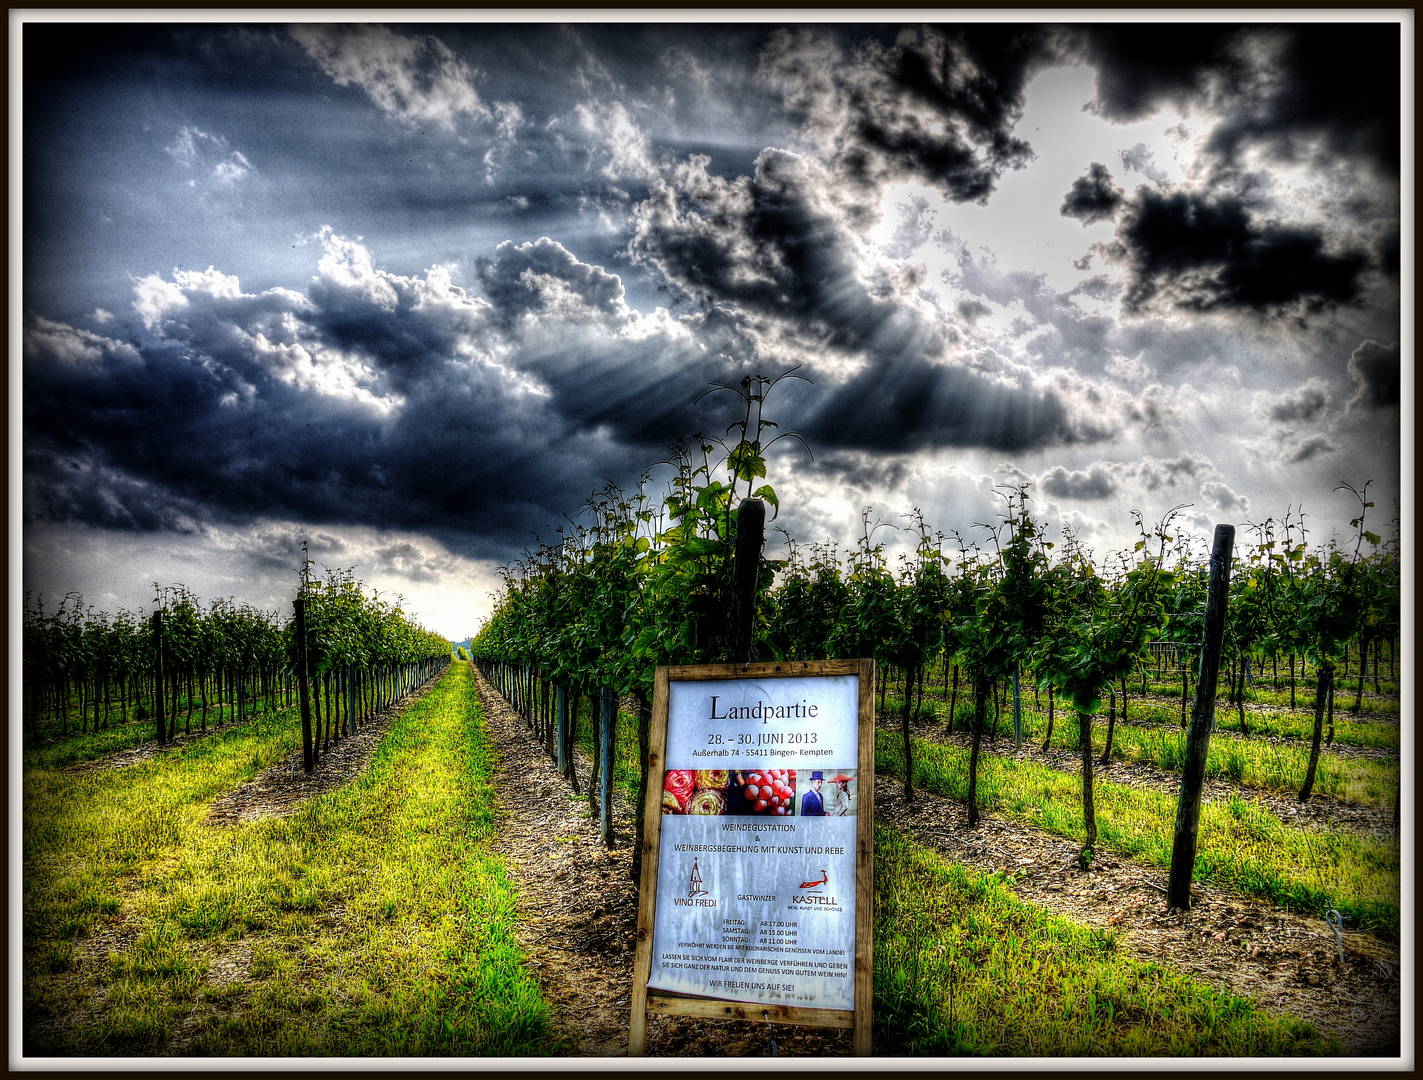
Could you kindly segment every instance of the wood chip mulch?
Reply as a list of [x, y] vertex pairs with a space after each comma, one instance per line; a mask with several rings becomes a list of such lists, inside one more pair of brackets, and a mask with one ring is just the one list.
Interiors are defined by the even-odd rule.
[[[520, 918], [516, 932], [528, 958], [526, 962], [552, 1011], [554, 1032], [567, 1053], [590, 1058], [627, 1055], [638, 891], [630, 876], [634, 817], [630, 802], [615, 789], [613, 803], [615, 847], [609, 852], [600, 840], [598, 823], [589, 813], [587, 782], [592, 763], [581, 753], [575, 769], [581, 794], [576, 796], [527, 724], [475, 669], [475, 677], [491, 736], [501, 755], [494, 782], [501, 813], [499, 836], [492, 849], [502, 855], [519, 894]], [[771, 1026], [749, 1022], [651, 1016], [648, 1023], [648, 1056], [735, 1057], [768, 1055], [774, 1038], [778, 1055], [850, 1055], [849, 1031]]]

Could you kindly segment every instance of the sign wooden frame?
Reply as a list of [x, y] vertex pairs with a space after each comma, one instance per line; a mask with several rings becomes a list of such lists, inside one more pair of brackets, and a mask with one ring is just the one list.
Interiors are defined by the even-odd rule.
[[[874, 870], [873, 803], [875, 744], [875, 661], [871, 659], [660, 666], [655, 670], [644, 822], [639, 909], [631, 1002], [629, 1057], [646, 1054], [647, 1014], [750, 1020], [851, 1029], [854, 1054], [871, 1055], [873, 878]], [[858, 777], [855, 877], [855, 952], [853, 969], [854, 1009], [827, 1009], [693, 997], [647, 988], [652, 966], [662, 815], [662, 785], [650, 779], [662, 776], [666, 750], [670, 682], [677, 681], [822, 677], [858, 675]]]

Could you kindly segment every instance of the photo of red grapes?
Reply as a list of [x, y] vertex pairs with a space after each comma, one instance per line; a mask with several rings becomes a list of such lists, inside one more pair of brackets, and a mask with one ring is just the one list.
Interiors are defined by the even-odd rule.
[[728, 789], [728, 814], [754, 814], [770, 816], [793, 816], [795, 808], [796, 782], [796, 770], [778, 769], [751, 769], [733, 771]]

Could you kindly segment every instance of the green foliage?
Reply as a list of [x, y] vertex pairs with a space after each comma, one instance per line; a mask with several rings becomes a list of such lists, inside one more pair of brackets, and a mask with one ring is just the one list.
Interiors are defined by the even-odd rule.
[[[1175, 539], [1169, 532], [1177, 507], [1148, 534], [1138, 513], [1135, 517], [1140, 538], [1132, 552], [1117, 555], [1115, 581], [1104, 580], [1070, 534], [1066, 554], [1057, 567], [1042, 634], [1031, 648], [1032, 661], [1042, 685], [1052, 685], [1081, 714], [1095, 714], [1101, 706], [1103, 692], [1131, 671], [1141, 659], [1153, 629], [1167, 621], [1167, 597], [1176, 576], [1164, 568], [1167, 546]], [[1153, 539], [1159, 543], [1158, 555], [1150, 555], [1146, 549]]]
[[[589, 500], [555, 545], [541, 543], [521, 561], [502, 569], [505, 591], [471, 645], [474, 658], [536, 668], [548, 677], [581, 690], [604, 685], [621, 693], [650, 691], [653, 672], [658, 664], [703, 663], [727, 660], [733, 647], [735, 607], [733, 561], [740, 501], [759, 498], [776, 511], [780, 503], [767, 477], [766, 450], [782, 437], [800, 439], [799, 433], [787, 432], [766, 438], [777, 426], [763, 415], [767, 393], [784, 378], [800, 378], [791, 371], [773, 379], [749, 375], [736, 387], [717, 385], [707, 392], [729, 391], [739, 396], [739, 414], [726, 430], [737, 435], [734, 442], [700, 434], [676, 441], [661, 466], [670, 470], [664, 495], [656, 500], [649, 492], [654, 473], [644, 475], [635, 494], [627, 494], [611, 482]], [[753, 649], [764, 655], [772, 651], [768, 603], [759, 609]], [[757, 586], [763, 593], [771, 585], [778, 560], [761, 559]]]

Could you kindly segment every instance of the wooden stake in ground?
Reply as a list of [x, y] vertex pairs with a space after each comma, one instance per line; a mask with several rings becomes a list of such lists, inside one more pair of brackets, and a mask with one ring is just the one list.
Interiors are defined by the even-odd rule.
[[905, 689], [902, 716], [902, 731], [904, 762], [904, 800], [913, 803], [912, 771], [912, 741], [910, 728], [912, 695], [911, 690], [914, 669], [912, 665], [905, 668]]
[[1023, 740], [1020, 683], [1020, 663], [1015, 661], [1012, 678], [1013, 700], [1014, 742], [1015, 748], [1021, 747]]
[[157, 741], [161, 746], [166, 740], [166, 736], [163, 703], [163, 661], [162, 638], [162, 610], [154, 610], [152, 621], [154, 642], [155, 686], [157, 690], [155, 697], [156, 735]]
[[605, 686], [601, 692], [600, 705], [601, 795], [600, 802], [601, 838], [607, 848], [612, 849], [615, 843], [612, 817], [613, 747], [618, 704], [617, 693]]
[[305, 625], [304, 598], [299, 598], [294, 601], [297, 656], [299, 704], [302, 725], [303, 767], [306, 773], [311, 773], [314, 767], [312, 739], [312, 728], [308, 684]]
[[736, 543], [733, 568], [736, 598], [736, 621], [733, 638], [734, 644], [732, 660], [746, 665], [751, 660], [757, 600], [757, 581], [764, 541], [765, 505], [760, 499], [746, 499], [739, 504]]
[[1195, 698], [1186, 745], [1168, 885], [1168, 909], [1188, 910], [1196, 849], [1204, 776], [1214, 716], [1235, 529], [1230, 525], [1216, 525], [1210, 563], [1204, 634]]

